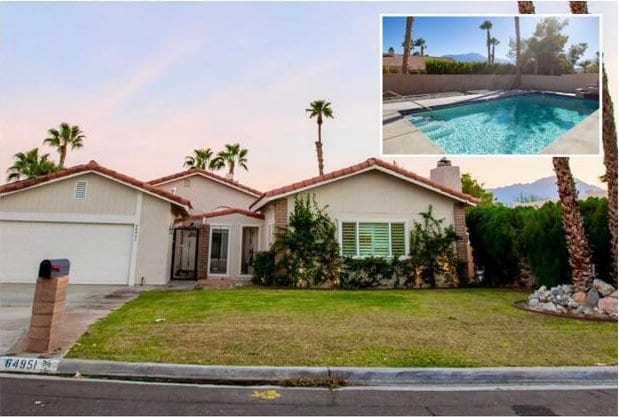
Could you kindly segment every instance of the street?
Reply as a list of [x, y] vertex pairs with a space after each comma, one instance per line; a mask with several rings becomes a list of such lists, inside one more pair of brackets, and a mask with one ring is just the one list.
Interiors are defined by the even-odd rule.
[[426, 387], [349, 387], [332, 390], [317, 388], [252, 387], [200, 385], [171, 383], [155, 383], [1, 374], [0, 379], [0, 414], [5, 415], [617, 415], [617, 388], [557, 387], [440, 387], [432, 389]]

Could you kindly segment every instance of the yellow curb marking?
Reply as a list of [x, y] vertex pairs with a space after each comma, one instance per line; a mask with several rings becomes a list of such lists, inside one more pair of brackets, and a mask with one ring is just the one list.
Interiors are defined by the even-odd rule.
[[250, 396], [252, 397], [264, 400], [273, 400], [282, 396], [275, 390], [267, 390], [265, 391], [254, 391], [252, 395]]

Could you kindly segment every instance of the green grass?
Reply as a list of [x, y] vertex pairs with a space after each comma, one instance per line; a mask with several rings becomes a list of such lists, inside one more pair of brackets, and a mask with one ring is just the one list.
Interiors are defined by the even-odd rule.
[[236, 289], [232, 290], [178, 291], [148, 291], [93, 325], [68, 353], [68, 358], [230, 365], [275, 365], [422, 367], [542, 366], [611, 364], [617, 361], [617, 323], [583, 321], [552, 317], [519, 310], [511, 306], [514, 301], [526, 298], [525, 292], [479, 289], [429, 290], [356, 291]]

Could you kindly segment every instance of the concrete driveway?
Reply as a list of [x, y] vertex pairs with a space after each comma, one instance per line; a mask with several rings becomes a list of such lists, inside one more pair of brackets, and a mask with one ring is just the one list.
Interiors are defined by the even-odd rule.
[[[136, 287], [101, 285], [69, 285], [66, 298], [64, 319], [60, 334], [60, 341], [61, 347], [54, 355], [63, 355], [86, 330], [90, 325], [137, 296], [139, 293], [157, 287]], [[0, 284], [0, 355], [22, 353], [25, 348], [31, 315], [32, 304], [35, 288], [35, 284]]]

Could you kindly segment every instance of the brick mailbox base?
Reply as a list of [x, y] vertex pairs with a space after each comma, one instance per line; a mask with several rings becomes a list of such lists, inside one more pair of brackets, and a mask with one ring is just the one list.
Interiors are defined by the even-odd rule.
[[27, 352], [38, 353], [48, 353], [59, 347], [58, 342], [58, 336], [64, 312], [65, 300], [68, 283], [68, 276], [63, 277], [49, 278], [38, 278], [36, 286], [32, 310], [32, 315], [29, 333], [28, 337]]

